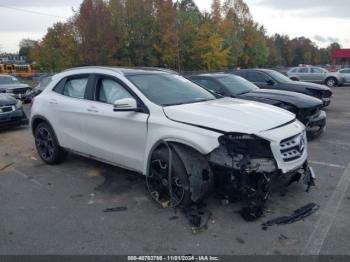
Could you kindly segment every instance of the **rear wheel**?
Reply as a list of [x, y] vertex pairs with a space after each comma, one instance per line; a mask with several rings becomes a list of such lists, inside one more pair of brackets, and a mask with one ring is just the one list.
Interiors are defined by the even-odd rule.
[[39, 124], [36, 128], [34, 133], [35, 139], [35, 143], [37, 151], [40, 157], [45, 163], [50, 164], [57, 164], [63, 161], [67, 154], [67, 152], [59, 146], [56, 136], [52, 128], [46, 123], [44, 122]]
[[[189, 178], [183, 163], [175, 151], [171, 149], [171, 154], [169, 153], [169, 149], [166, 147], [162, 147], [155, 150], [151, 158], [150, 168], [149, 173], [146, 178], [146, 185], [152, 197], [153, 198], [164, 207], [169, 206], [173, 207], [180, 206], [188, 206], [192, 203], [191, 196]], [[170, 155], [171, 155], [171, 178], [169, 178]]]
[[332, 77], [331, 77], [327, 79], [326, 78], [325, 84], [329, 87], [333, 87], [337, 86], [338, 82], [336, 78]]

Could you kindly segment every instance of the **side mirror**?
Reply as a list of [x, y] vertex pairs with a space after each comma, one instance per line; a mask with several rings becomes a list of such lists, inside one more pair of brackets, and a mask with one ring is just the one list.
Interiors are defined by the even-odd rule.
[[272, 80], [270, 79], [265, 82], [269, 85], [273, 85], [276, 83]]
[[123, 98], [125, 99], [120, 99], [115, 101], [113, 105], [114, 106], [113, 109], [114, 112], [119, 112], [134, 111], [138, 111], [139, 109], [137, 105], [137, 101], [133, 98]]

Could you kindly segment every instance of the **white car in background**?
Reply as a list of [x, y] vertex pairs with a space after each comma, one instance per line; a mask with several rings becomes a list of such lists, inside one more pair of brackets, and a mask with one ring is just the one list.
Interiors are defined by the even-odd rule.
[[270, 191], [270, 186], [275, 176], [286, 175], [292, 177], [304, 173], [307, 178], [311, 179], [311, 173], [307, 163], [307, 143], [304, 125], [296, 119], [294, 114], [270, 105], [230, 98], [220, 98], [190, 81], [178, 75], [156, 70], [90, 67], [67, 70], [54, 76], [46, 89], [34, 99], [31, 114], [31, 125], [38, 153], [43, 161], [49, 164], [61, 163], [68, 151], [138, 172], [146, 176], [146, 182], [151, 195], [156, 201], [173, 205], [187, 205], [200, 201], [212, 191], [215, 181], [219, 180], [226, 188], [229, 183], [232, 188], [244, 196], [246, 209], [256, 212], [258, 206], [260, 211]]

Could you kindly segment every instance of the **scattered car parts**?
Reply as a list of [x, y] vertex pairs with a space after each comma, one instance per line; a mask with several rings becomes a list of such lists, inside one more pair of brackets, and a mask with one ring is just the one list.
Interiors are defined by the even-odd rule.
[[283, 216], [272, 219], [262, 224], [264, 230], [266, 230], [268, 226], [290, 224], [301, 220], [309, 216], [314, 213], [320, 209], [319, 205], [314, 203], [310, 203], [306, 205], [305, 205], [294, 211], [291, 215], [287, 216]]

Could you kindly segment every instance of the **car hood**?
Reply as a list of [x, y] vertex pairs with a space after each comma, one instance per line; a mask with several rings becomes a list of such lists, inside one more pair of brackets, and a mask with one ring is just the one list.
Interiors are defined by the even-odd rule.
[[306, 95], [299, 93], [287, 91], [277, 90], [265, 89], [261, 89], [244, 94], [240, 95], [239, 98], [248, 98], [246, 99], [256, 98], [257, 100], [261, 100], [261, 102], [269, 100], [271, 103], [276, 104], [280, 102], [287, 103], [295, 106], [298, 108], [307, 108], [319, 106], [323, 106], [323, 102], [319, 99]]
[[17, 100], [11, 96], [6, 94], [0, 94], [0, 106], [9, 105], [11, 105], [16, 104]]
[[328, 91], [332, 90], [330, 88], [323, 85], [308, 82], [296, 81], [290, 81], [292, 82], [284, 83], [284, 85], [289, 86], [296, 87], [300, 86], [299, 87], [311, 89], [315, 90], [324, 91]]
[[0, 85], [0, 91], [1, 89], [6, 90], [10, 89], [25, 88], [29, 88], [29, 85], [20, 83], [18, 84], [12, 84]]
[[256, 134], [260, 132], [275, 128], [291, 121], [295, 119], [295, 115], [285, 110], [272, 106], [260, 103], [238, 99], [228, 98], [222, 98], [215, 100], [181, 105], [169, 106], [163, 108], [165, 114], [169, 119], [180, 122], [205, 128], [217, 130], [224, 132], [236, 132], [250, 134]]

